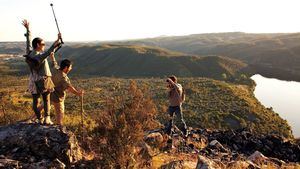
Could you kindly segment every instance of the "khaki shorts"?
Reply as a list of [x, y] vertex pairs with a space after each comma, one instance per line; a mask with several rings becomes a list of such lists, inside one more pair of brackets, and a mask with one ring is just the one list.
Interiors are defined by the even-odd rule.
[[50, 103], [54, 106], [56, 114], [56, 118], [57, 124], [61, 125], [63, 124], [64, 110], [64, 101], [61, 101], [57, 103], [56, 102], [52, 102]]

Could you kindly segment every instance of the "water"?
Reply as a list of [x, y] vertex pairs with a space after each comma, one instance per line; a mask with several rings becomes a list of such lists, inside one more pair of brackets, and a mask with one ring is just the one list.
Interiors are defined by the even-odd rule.
[[300, 108], [300, 82], [289, 81], [285, 81], [272, 78], [267, 78], [257, 74], [251, 77], [257, 84], [254, 93], [257, 99], [266, 107], [272, 107], [274, 111], [278, 113], [283, 119], [286, 119], [292, 128], [295, 137], [300, 137], [300, 112], [299, 114]]

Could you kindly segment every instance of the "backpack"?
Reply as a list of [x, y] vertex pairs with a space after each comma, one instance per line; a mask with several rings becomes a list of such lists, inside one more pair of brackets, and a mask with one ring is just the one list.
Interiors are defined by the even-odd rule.
[[38, 70], [40, 68], [40, 64], [38, 60], [35, 58], [33, 58], [29, 56], [30, 52], [27, 54], [22, 56], [25, 57], [25, 61], [28, 65], [29, 66], [31, 71], [34, 70]]

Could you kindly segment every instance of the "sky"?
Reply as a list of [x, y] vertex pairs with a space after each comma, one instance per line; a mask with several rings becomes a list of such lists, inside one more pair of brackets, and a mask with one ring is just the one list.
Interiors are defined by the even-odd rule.
[[52, 41], [56, 39], [57, 35], [57, 30], [50, 4], [53, 3], [55, 12], [64, 41], [104, 41], [146, 38], [164, 36], [173, 36], [205, 33], [228, 32], [267, 33], [300, 32], [299, 10], [300, 4], [300, 0], [0, 0], [0, 41], [24, 41], [25, 28], [21, 25], [22, 18], [29, 21], [33, 37], [40, 37], [47, 41]]

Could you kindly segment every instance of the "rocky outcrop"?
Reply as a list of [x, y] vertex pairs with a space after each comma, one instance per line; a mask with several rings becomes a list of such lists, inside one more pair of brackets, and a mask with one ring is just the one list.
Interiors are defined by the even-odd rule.
[[17, 165], [21, 168], [65, 168], [65, 167], [69, 168], [71, 164], [76, 162], [82, 159], [82, 153], [76, 138], [74, 134], [61, 128], [57, 126], [47, 126], [35, 124], [18, 123], [16, 124], [0, 127], [0, 166], [15, 166]]
[[[187, 154], [185, 155], [198, 154], [198, 159], [197, 168], [205, 169], [214, 168], [260, 168], [265, 165], [271, 165], [280, 168], [292, 164], [292, 165], [300, 162], [300, 148], [298, 143], [294, 140], [289, 140], [276, 135], [258, 135], [246, 129], [221, 131], [222, 130], [194, 129], [190, 129], [190, 133], [187, 138], [183, 138], [181, 134], [176, 132], [173, 133], [172, 137], [165, 137], [164, 130], [147, 133], [144, 141], [153, 146], [152, 149], [156, 147], [153, 145], [163, 144], [167, 149], [161, 149], [164, 153], [168, 153], [171, 157], [175, 154]], [[164, 167], [175, 167], [180, 168], [181, 166], [178, 162], [180, 158], [176, 158], [172, 160], [177, 162], [175, 163], [169, 163], [164, 165]], [[183, 164], [187, 161], [183, 160], [180, 164]], [[155, 155], [162, 153], [158, 151]], [[160, 140], [164, 137], [164, 141]]]
[[246, 157], [251, 155], [256, 151], [260, 152], [266, 156], [276, 158], [288, 162], [300, 162], [300, 149], [299, 144], [294, 143], [294, 141], [285, 139], [285, 138], [275, 135], [258, 135], [250, 131], [242, 129], [233, 131], [234, 130], [222, 131], [215, 130], [213, 131], [205, 129], [199, 129], [197, 130], [192, 130], [192, 133], [199, 135], [206, 137], [209, 143], [215, 143], [216, 146], [209, 144], [209, 145], [200, 151], [203, 153], [205, 153], [210, 156], [216, 155], [220, 155], [220, 153], [227, 153], [224, 158], [228, 158], [228, 160], [233, 160]]

